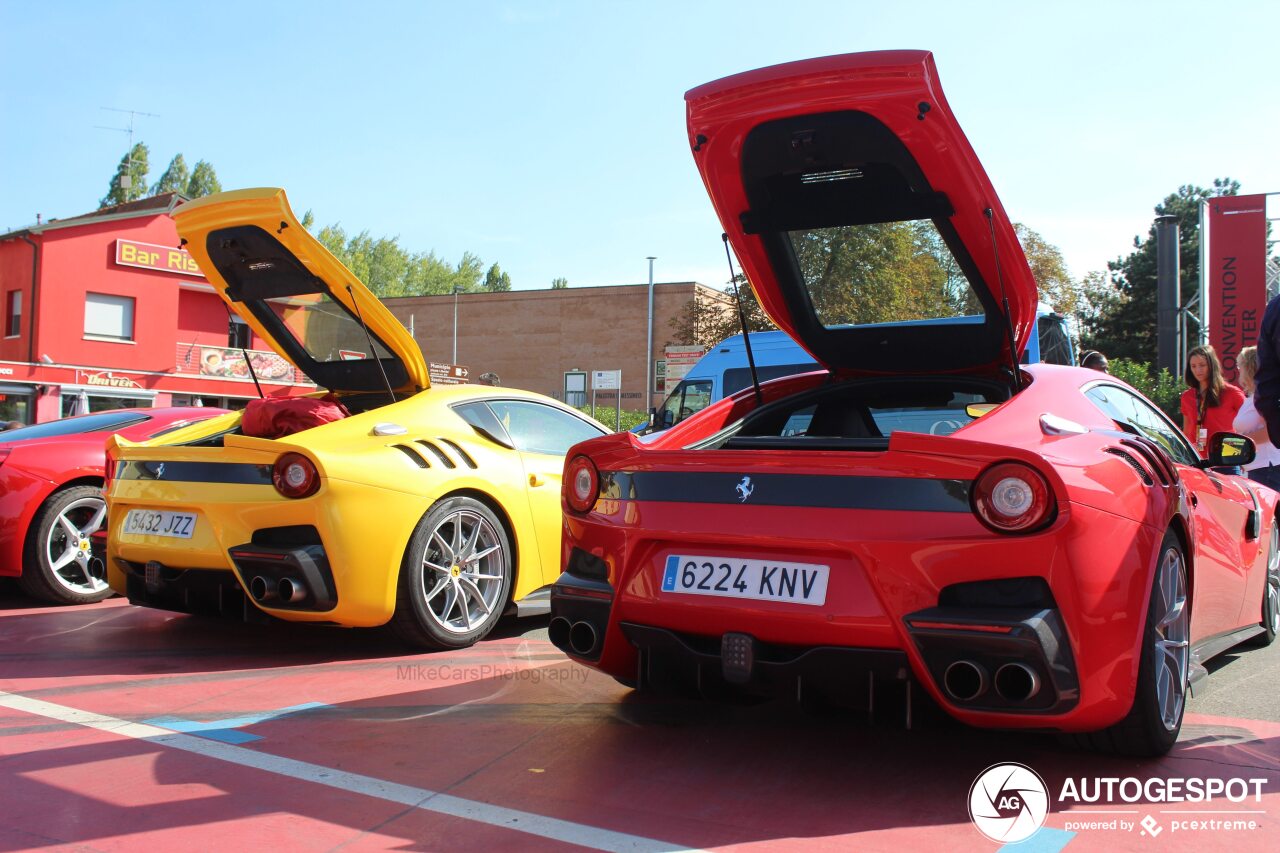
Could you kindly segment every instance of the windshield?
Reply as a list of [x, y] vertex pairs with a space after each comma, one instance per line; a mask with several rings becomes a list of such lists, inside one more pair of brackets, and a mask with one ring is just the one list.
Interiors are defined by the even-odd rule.
[[[371, 359], [369, 340], [360, 324], [345, 308], [326, 293], [308, 293], [272, 298], [264, 300], [287, 331], [316, 362], [358, 361]], [[378, 358], [390, 358], [390, 352], [373, 336], [373, 351]]]
[[818, 321], [826, 328], [982, 315], [984, 307], [932, 220], [911, 220], [788, 231], [788, 236], [797, 261], [801, 279]]

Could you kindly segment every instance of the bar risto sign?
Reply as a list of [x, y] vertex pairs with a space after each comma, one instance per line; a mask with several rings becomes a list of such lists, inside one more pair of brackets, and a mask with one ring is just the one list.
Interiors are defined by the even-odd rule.
[[199, 277], [203, 278], [203, 274], [194, 260], [186, 250], [177, 248], [117, 238], [115, 242], [115, 262], [119, 265], [136, 267]]

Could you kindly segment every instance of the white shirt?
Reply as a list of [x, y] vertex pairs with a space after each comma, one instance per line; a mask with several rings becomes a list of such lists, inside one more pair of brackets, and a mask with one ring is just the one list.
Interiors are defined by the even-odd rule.
[[[1233, 424], [1233, 431], [1240, 433], [1249, 433], [1265, 428], [1265, 423], [1262, 417], [1257, 413], [1253, 396], [1249, 395], [1236, 415]], [[1243, 467], [1247, 470], [1252, 470], [1280, 464], [1280, 450], [1269, 441], [1264, 441], [1255, 442], [1257, 456], [1254, 461]]]

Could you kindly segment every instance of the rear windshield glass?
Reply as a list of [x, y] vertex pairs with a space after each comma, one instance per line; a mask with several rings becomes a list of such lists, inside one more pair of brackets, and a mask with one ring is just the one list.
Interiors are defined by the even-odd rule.
[[825, 328], [982, 315], [984, 308], [965, 275], [932, 220], [911, 220], [788, 231], [802, 280], [818, 320]]
[[[391, 357], [390, 353], [376, 337], [367, 336], [361, 325], [345, 308], [326, 293], [308, 293], [271, 298], [264, 300], [279, 319], [284, 327], [316, 362], [356, 361]], [[373, 350], [371, 355], [369, 342], [372, 337]]]
[[149, 420], [151, 416], [132, 411], [92, 414], [53, 421], [0, 432], [0, 443], [4, 443], [118, 429]]

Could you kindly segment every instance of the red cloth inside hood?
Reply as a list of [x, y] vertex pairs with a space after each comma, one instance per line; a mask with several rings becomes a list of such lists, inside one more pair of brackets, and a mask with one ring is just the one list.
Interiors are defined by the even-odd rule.
[[319, 399], [304, 397], [270, 398], [251, 400], [246, 406], [241, 424], [242, 433], [249, 437], [280, 438], [347, 417], [351, 414], [332, 394]]

